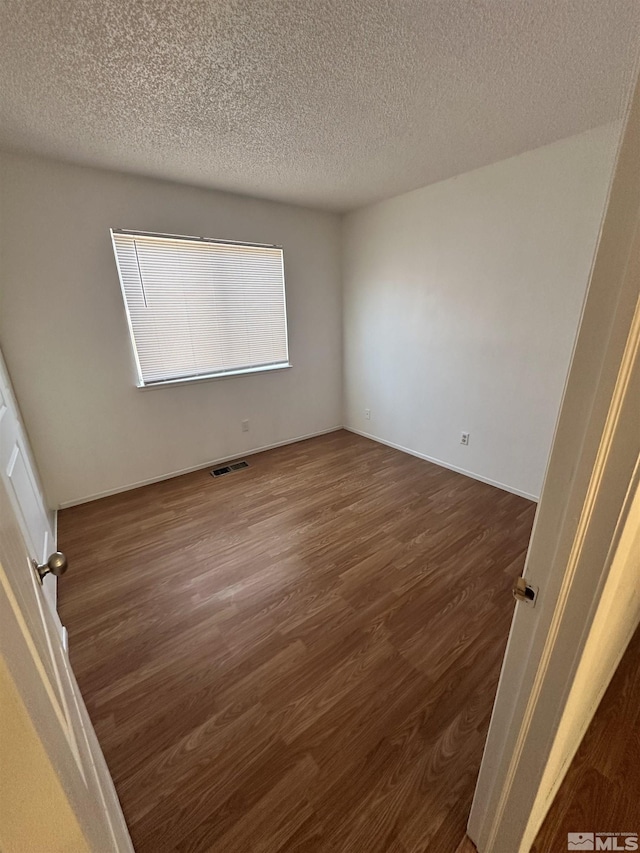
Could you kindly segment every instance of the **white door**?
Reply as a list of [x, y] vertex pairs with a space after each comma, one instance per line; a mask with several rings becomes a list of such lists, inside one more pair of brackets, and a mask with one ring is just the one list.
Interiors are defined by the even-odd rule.
[[[535, 605], [517, 603], [467, 832], [481, 853], [527, 853], [578, 743], [577, 728], [563, 746], [558, 734], [567, 721], [567, 702], [606, 593], [616, 552], [631, 509], [639, 473], [640, 417], [640, 87], [636, 84], [618, 157], [580, 327], [524, 572], [526, 580], [540, 591]], [[632, 620], [606, 651], [609, 663], [600, 680], [610, 679], [634, 624]], [[581, 734], [598, 701], [582, 712]], [[592, 693], [602, 695], [604, 684]], [[628, 610], [626, 598], [619, 608]], [[612, 623], [610, 635], [619, 629]]]
[[[29, 464], [29, 450], [5, 384], [0, 402], [0, 643], [0, 848], [4, 853], [92, 851], [96, 853], [133, 850], [113, 784], [61, 641], [58, 624], [32, 562], [35, 557], [39, 561], [52, 540], [42, 516], [43, 502]], [[43, 534], [41, 543], [32, 540], [33, 530]]]
[[[33, 556], [40, 562], [46, 562], [50, 553], [56, 549], [53, 515], [44, 502], [41, 487], [4, 360], [0, 352], [0, 469], [17, 514], [23, 535]], [[44, 579], [43, 590], [61, 634], [62, 630], [56, 608], [57, 588], [57, 578], [51, 574]]]

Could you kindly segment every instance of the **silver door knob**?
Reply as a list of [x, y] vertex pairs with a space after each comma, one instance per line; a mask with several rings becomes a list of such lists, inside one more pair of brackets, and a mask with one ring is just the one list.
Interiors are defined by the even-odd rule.
[[68, 562], [64, 552], [56, 551], [50, 555], [46, 563], [38, 565], [37, 561], [33, 560], [33, 566], [41, 584], [46, 575], [50, 573], [56, 576], [60, 576], [64, 574], [68, 567]]

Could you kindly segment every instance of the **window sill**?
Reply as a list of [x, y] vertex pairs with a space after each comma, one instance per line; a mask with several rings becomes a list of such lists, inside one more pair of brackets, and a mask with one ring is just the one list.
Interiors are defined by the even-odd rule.
[[157, 381], [144, 384], [138, 384], [137, 389], [145, 391], [166, 387], [170, 387], [195, 383], [222, 380], [239, 376], [252, 375], [281, 371], [292, 367], [291, 363], [271, 365], [212, 374]]

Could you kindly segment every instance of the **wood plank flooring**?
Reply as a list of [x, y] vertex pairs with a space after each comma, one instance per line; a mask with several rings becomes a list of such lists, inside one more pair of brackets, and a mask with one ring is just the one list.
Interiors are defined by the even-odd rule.
[[547, 853], [566, 849], [568, 832], [640, 832], [640, 627], [636, 632], [601, 702], [532, 847], [532, 853]]
[[522, 569], [535, 509], [531, 502], [343, 431], [249, 457], [250, 468], [215, 479], [205, 470], [60, 512], [59, 541], [71, 564], [60, 586], [60, 613], [69, 631], [71, 660], [115, 782], [138, 853], [168, 851], [377, 853], [452, 853], [463, 838], [514, 604], [509, 590]]

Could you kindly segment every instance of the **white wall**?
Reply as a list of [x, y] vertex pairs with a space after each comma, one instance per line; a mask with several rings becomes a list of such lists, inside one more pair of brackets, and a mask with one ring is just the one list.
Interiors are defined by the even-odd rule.
[[[349, 427], [531, 497], [539, 494], [604, 203], [619, 127], [610, 125], [351, 213], [342, 222], [344, 291], [341, 304], [340, 218], [332, 214], [19, 155], [0, 153], [0, 340], [51, 504], [64, 505], [254, 449], [345, 425]], [[144, 391], [134, 388], [134, 369], [109, 234], [110, 226], [283, 244], [285, 251], [292, 370]], [[461, 430], [472, 433], [469, 447], [458, 444]], [[344, 329], [344, 412], [342, 396], [342, 325]], [[250, 433], [240, 432], [243, 418], [251, 421]]]
[[[528, 496], [539, 495], [589, 273], [620, 130], [612, 124], [351, 213], [346, 217], [343, 239], [345, 426]], [[471, 432], [468, 448], [458, 443], [463, 430]], [[370, 422], [363, 417], [366, 408], [371, 410]]]
[[[340, 252], [340, 219], [337, 215], [7, 153], [0, 155], [0, 340], [49, 500], [56, 507], [257, 448], [334, 428], [342, 423]], [[292, 370], [151, 390], [135, 389], [135, 374], [109, 230], [116, 227], [284, 245]], [[250, 419], [250, 433], [241, 433], [242, 419]]]

